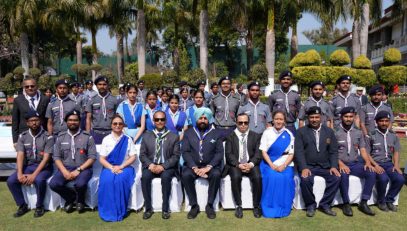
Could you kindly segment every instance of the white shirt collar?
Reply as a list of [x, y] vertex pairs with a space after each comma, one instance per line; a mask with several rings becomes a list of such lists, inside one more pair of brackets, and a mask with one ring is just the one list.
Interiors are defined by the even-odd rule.
[[238, 137], [240, 139], [242, 134], [246, 134], [246, 138], [249, 132], [249, 130], [248, 130], [244, 133], [240, 132], [237, 128], [234, 130], [235, 133]]
[[285, 127], [283, 127], [279, 130], [275, 129], [275, 128], [273, 125], [272, 130], [275, 134], [281, 134], [285, 131]]

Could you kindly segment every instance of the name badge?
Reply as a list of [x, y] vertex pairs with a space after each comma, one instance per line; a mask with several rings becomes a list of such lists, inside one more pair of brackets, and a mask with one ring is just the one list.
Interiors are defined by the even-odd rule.
[[338, 143], [345, 143], [347, 141], [338, 141]]
[[283, 99], [276, 99], [276, 101], [283, 101]]

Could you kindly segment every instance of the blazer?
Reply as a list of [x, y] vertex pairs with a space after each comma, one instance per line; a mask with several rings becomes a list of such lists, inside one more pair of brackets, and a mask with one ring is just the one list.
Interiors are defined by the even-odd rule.
[[[179, 136], [170, 132], [166, 136], [164, 141], [163, 141], [164, 161], [165, 162], [161, 165], [166, 169], [174, 168], [178, 167], [178, 163], [180, 158], [180, 147]], [[153, 163], [155, 155], [156, 142], [155, 144], [156, 136], [152, 131], [147, 131], [143, 134], [140, 149], [140, 160], [143, 168], [148, 168], [149, 165]]]
[[338, 168], [338, 145], [336, 137], [333, 130], [322, 124], [320, 132], [319, 151], [317, 151], [316, 146], [316, 141], [313, 129], [308, 126], [304, 126], [298, 130], [295, 138], [294, 147], [294, 159], [299, 171], [301, 171], [306, 168], [318, 167], [326, 169], [334, 167], [334, 168]]
[[[239, 164], [239, 139], [234, 131], [226, 139], [225, 148], [225, 152], [226, 164], [222, 175], [223, 177], [227, 175], [230, 168], [233, 167], [237, 167]], [[260, 145], [261, 135], [250, 130], [247, 137], [247, 151], [249, 158], [249, 162], [253, 163], [255, 166], [259, 166], [261, 159], [262, 161], [262, 156], [261, 152], [259, 148]]]
[[[20, 94], [15, 98], [13, 103], [12, 118], [12, 131], [13, 143], [17, 143], [18, 138], [19, 134], [20, 134], [25, 131], [29, 129], [28, 128], [26, 124], [25, 116], [26, 114], [30, 109], [29, 103], [23, 94]], [[44, 129], [47, 130], [47, 121], [45, 117], [47, 107], [49, 103], [49, 98], [42, 94], [40, 94], [40, 99], [39, 103], [37, 107], [37, 111], [40, 116], [41, 122]]]

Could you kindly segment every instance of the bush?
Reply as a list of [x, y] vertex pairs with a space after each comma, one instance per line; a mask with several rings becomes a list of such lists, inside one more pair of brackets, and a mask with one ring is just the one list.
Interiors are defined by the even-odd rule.
[[163, 79], [164, 84], [170, 86], [174, 87], [179, 81], [179, 79], [175, 70], [169, 70], [165, 72], [164, 72], [162, 77]]
[[306, 52], [304, 57], [301, 61], [302, 66], [317, 66], [321, 65], [322, 60], [320, 55], [316, 50], [312, 49]]
[[117, 88], [118, 86], [118, 80], [116, 76], [115, 76], [111, 70], [107, 69], [103, 69], [100, 71], [100, 75], [107, 77], [109, 81], [109, 84], [110, 88]]
[[181, 79], [182, 80], [187, 82], [191, 84], [191, 85], [195, 85], [198, 81], [201, 81], [206, 80], [206, 76], [203, 70], [199, 68], [195, 68], [197, 69], [191, 70], [189, 71], [186, 76], [182, 76]]
[[163, 80], [162, 76], [158, 73], [150, 73], [152, 74], [147, 74], [141, 77], [140, 79], [145, 81], [145, 87], [149, 89], [153, 89], [163, 85]]
[[233, 79], [235, 83], [240, 84], [247, 84], [249, 83], [248, 76], [244, 75], [245, 74], [241, 74], [239, 75]]
[[326, 77], [325, 68], [320, 66], [307, 66], [303, 67], [296, 67], [292, 69], [292, 70], [294, 76], [293, 78], [295, 82], [299, 85], [303, 86], [307, 85], [311, 82], [317, 80], [326, 83]]
[[24, 76], [25, 69], [21, 66], [16, 67], [13, 71], [15, 81], [16, 80], [18, 81], [16, 82], [21, 82], [23, 80]]
[[335, 50], [331, 55], [329, 60], [331, 64], [331, 65], [336, 66], [341, 66], [348, 65], [350, 62], [350, 58], [348, 54], [345, 50]]
[[39, 90], [43, 91], [47, 88], [52, 88], [53, 90], [54, 86], [54, 82], [51, 77], [47, 74], [43, 74], [45, 75], [41, 75], [38, 80], [38, 86]]
[[369, 87], [373, 86], [373, 85], [377, 84], [378, 80], [377, 79], [376, 74], [373, 70], [365, 69], [355, 69], [355, 73], [353, 76], [353, 83], [357, 84], [358, 86]]
[[407, 78], [407, 67], [403, 66], [396, 65], [394, 66], [384, 66], [380, 68], [378, 74], [380, 82], [384, 84], [389, 86], [393, 86], [397, 84], [401, 85], [406, 84]]
[[249, 72], [248, 76], [248, 80], [249, 82], [253, 81], [257, 81], [263, 86], [269, 85], [268, 84], [268, 71], [266, 66], [264, 63], [261, 63], [253, 65]]
[[128, 82], [133, 83], [134, 81], [137, 82], [138, 78], [138, 73], [139, 75], [138, 68], [138, 64], [136, 61], [135, 63], [131, 63], [126, 65], [124, 70], [124, 74], [123, 81], [124, 83]]
[[41, 74], [41, 70], [37, 68], [30, 68], [29, 70], [29, 74], [34, 78], [37, 80], [39, 79], [37, 78], [39, 78]]
[[86, 64], [74, 64], [71, 66], [71, 70], [77, 74], [79, 78], [79, 81], [82, 81], [88, 75], [90, 68], [90, 66]]
[[5, 75], [5, 77], [0, 79], [0, 88], [7, 96], [11, 96], [15, 93], [16, 93], [20, 85], [20, 84], [15, 81], [13, 73], [9, 73]]
[[384, 56], [383, 61], [384, 61], [384, 65], [387, 66], [398, 64], [401, 60], [401, 57], [402, 59], [401, 53], [398, 49], [394, 48], [390, 48], [384, 52]]
[[364, 55], [360, 55], [362, 56], [357, 57], [354, 62], [353, 65], [354, 68], [359, 69], [371, 69], [372, 65], [370, 60]]
[[93, 64], [89, 66], [89, 70], [91, 70], [97, 72], [101, 71], [103, 68], [104, 67], [100, 64], [96, 64], [98, 63], [94, 64]]
[[394, 114], [402, 113], [406, 113], [407, 111], [407, 107], [406, 98], [404, 97], [390, 97], [387, 99], [391, 102], [392, 106], [392, 110]]
[[289, 66], [292, 70], [292, 68], [302, 66], [303, 59], [305, 59], [305, 54], [306, 53], [300, 52], [295, 56], [294, 57], [289, 63]]
[[214, 80], [215, 83], [218, 79], [229, 75], [228, 69], [226, 65], [222, 62], [217, 62], [213, 64], [210, 69], [210, 78]]
[[325, 84], [336, 84], [336, 81], [340, 76], [345, 75], [349, 75], [353, 77], [355, 74], [355, 69], [349, 68], [350, 67], [332, 66], [326, 66], [325, 68], [324, 66], [326, 73], [326, 80]]

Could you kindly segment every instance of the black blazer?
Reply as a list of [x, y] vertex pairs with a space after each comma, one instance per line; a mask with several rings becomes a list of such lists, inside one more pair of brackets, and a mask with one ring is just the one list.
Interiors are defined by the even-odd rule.
[[[12, 118], [12, 131], [13, 143], [16, 143], [18, 139], [19, 134], [20, 134], [25, 131], [29, 129], [28, 128], [26, 124], [25, 116], [26, 114], [30, 109], [29, 103], [23, 94], [20, 94], [15, 98], [13, 103]], [[47, 107], [49, 103], [49, 98], [42, 94], [40, 96], [40, 100], [37, 109], [37, 111], [40, 116], [41, 122], [44, 129], [47, 130], [46, 125], [47, 125], [47, 121], [45, 117]]]
[[[225, 177], [228, 173], [230, 167], [237, 167], [239, 164], [239, 139], [235, 133], [236, 132], [232, 132], [226, 139], [225, 148], [225, 152], [226, 164], [222, 176]], [[261, 159], [262, 161], [262, 156], [261, 152], [259, 148], [260, 145], [261, 135], [252, 131], [249, 131], [247, 139], [247, 146], [249, 158], [249, 162], [252, 162], [255, 166], [259, 166]]]
[[[180, 149], [179, 136], [170, 132], [171, 133], [167, 134], [163, 143], [164, 157], [165, 159], [163, 165], [164, 169], [177, 168], [180, 157]], [[155, 142], [156, 138], [154, 133], [151, 131], [146, 131], [143, 136], [140, 148], [140, 160], [143, 168], [148, 168], [149, 165], [153, 163], [155, 155]]]

